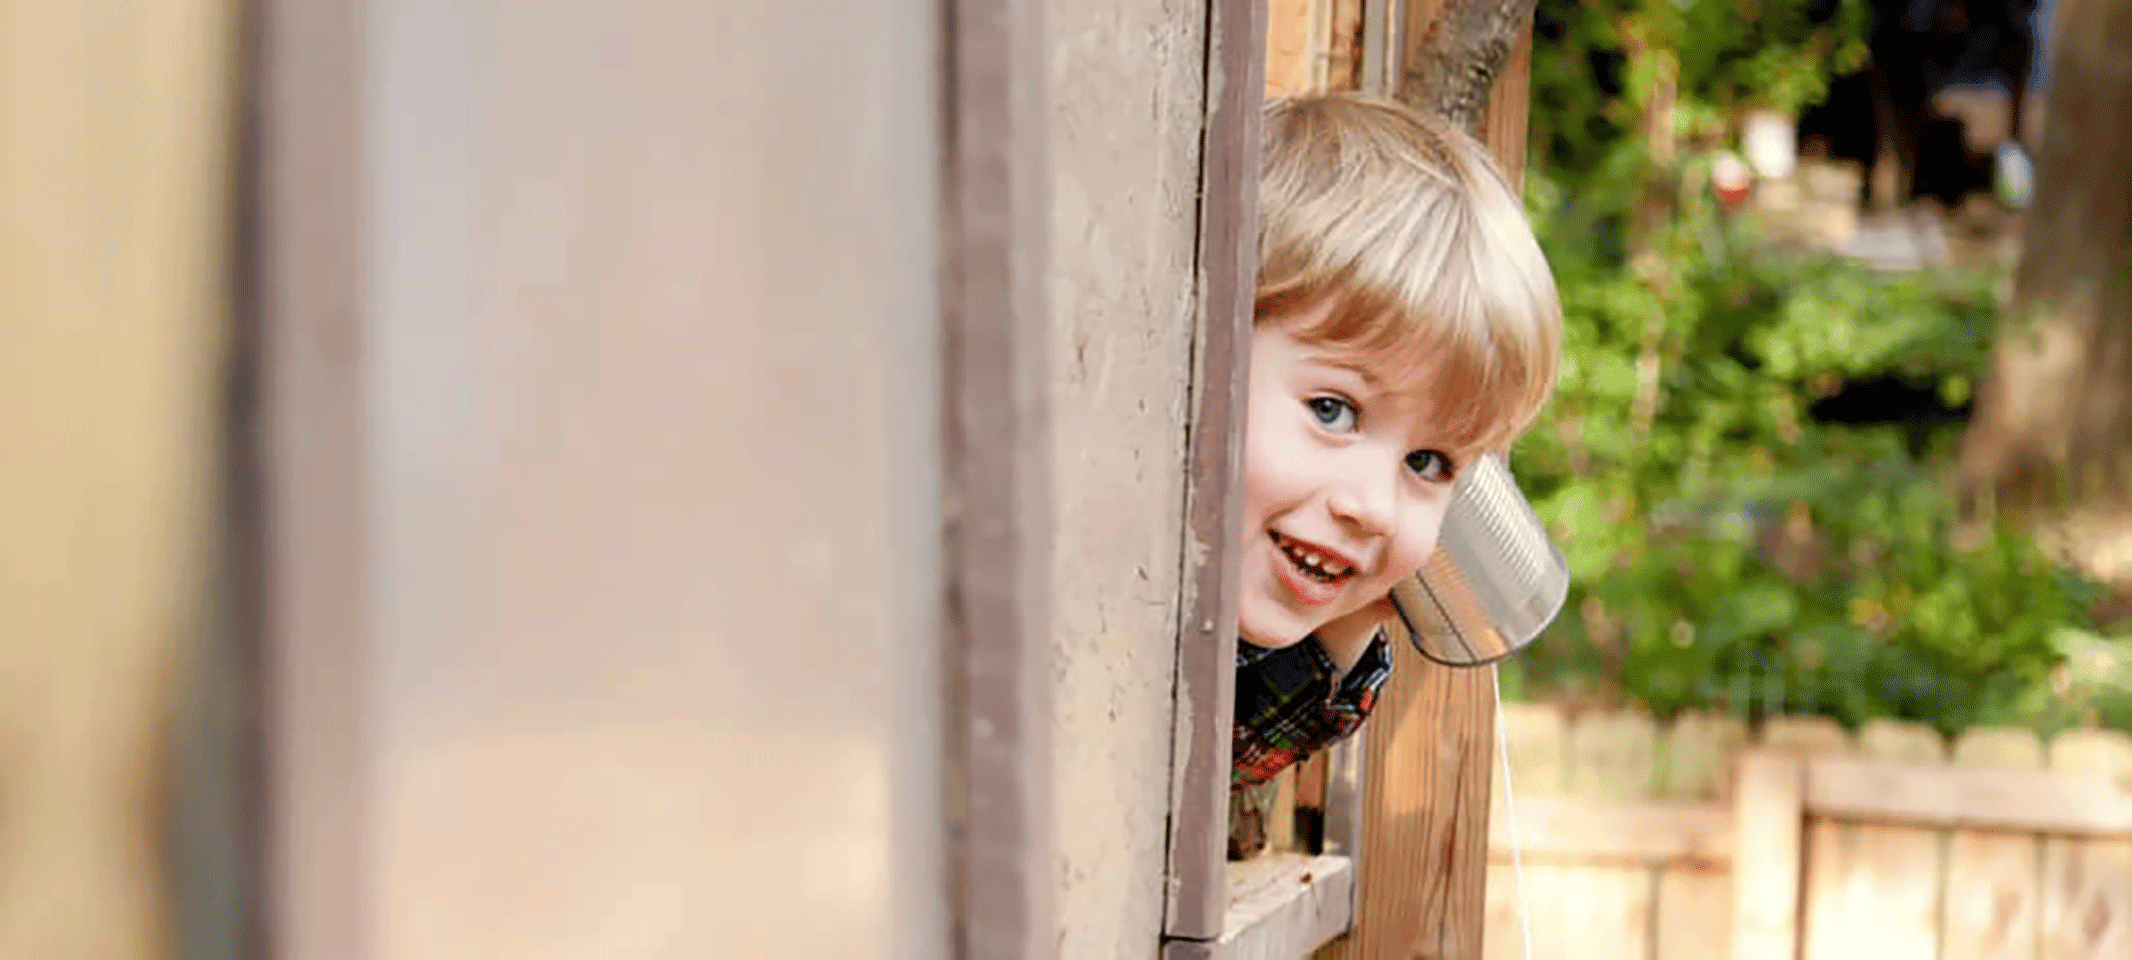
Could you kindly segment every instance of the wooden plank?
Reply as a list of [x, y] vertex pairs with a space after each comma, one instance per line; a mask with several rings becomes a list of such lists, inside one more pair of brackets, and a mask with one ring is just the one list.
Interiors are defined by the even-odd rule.
[[1535, 956], [1576, 957], [1585, 960], [1648, 960], [1651, 942], [1656, 873], [1648, 867], [1606, 867], [1590, 865], [1564, 869], [1564, 882], [1557, 893], [1563, 938], [1559, 945]]
[[[1960, 830], [1948, 840], [1945, 899], [1941, 927], [1941, 960], [2034, 960], [2038, 946], [2041, 897], [2040, 838], [2017, 834]], [[1954, 749], [1954, 763], [1965, 768], [2039, 770], [2046, 766], [2044, 747], [2032, 731], [2015, 728], [1978, 728], [1965, 731]]]
[[1730, 801], [1734, 782], [1734, 768], [1748, 741], [1746, 725], [1740, 718], [1725, 714], [1690, 711], [1675, 719], [1666, 732], [1659, 757], [1657, 796], [1679, 800]]
[[1238, 573], [1237, 532], [1241, 515], [1243, 434], [1257, 264], [1257, 176], [1262, 144], [1265, 9], [1261, 0], [1214, 0], [1208, 4], [1207, 125], [1202, 158], [1199, 263], [1200, 323], [1192, 383], [1192, 419], [1185, 511], [1188, 532], [1184, 539], [1173, 731], [1173, 767], [1165, 935], [1210, 940], [1221, 934], [1226, 899], [1227, 803], [1230, 781], [1230, 734], [1233, 715]]
[[[1757, 738], [1764, 749], [1777, 750], [1801, 758], [1848, 752], [1851, 748], [1851, 737], [1841, 726], [1831, 719], [1823, 717], [1794, 717], [1786, 716], [1767, 719], [1757, 732]], [[1843, 826], [1822, 822], [1812, 822], [1801, 825], [1799, 840], [1801, 848], [1790, 855], [1796, 862], [1804, 849], [1830, 832], [1844, 830]], [[1795, 945], [1800, 934], [1795, 917], [1791, 922], [1795, 926], [1790, 935]], [[1801, 896], [1800, 891], [1794, 891], [1792, 897]], [[1735, 939], [1735, 948], [1739, 949], [1739, 941]], [[1789, 955], [1786, 960], [1797, 960]]]
[[1733, 922], [1733, 884], [1728, 864], [1668, 863], [1658, 873], [1653, 926], [1653, 960], [1723, 960], [1731, 955]]
[[1814, 815], [1851, 820], [1911, 824], [1931, 827], [2098, 836], [2132, 835], [2132, 796], [2103, 782], [2069, 779], [2042, 772], [1887, 764], [1853, 758], [1818, 758], [1809, 763], [1807, 804]]
[[1524, 901], [1529, 907], [1529, 915], [1521, 908], [1516, 875], [1508, 869], [1491, 870], [1489, 880], [1488, 925], [1483, 956], [1489, 960], [1521, 960], [1528, 956], [1525, 935], [1529, 930], [1531, 940], [1529, 956], [1533, 958], [1571, 957], [1579, 955], [1570, 947], [1575, 941], [1565, 924], [1564, 895], [1566, 880], [1575, 868], [1548, 864], [1531, 864], [1524, 871]]
[[[1498, 717], [1507, 749], [1517, 799], [1560, 796], [1566, 791], [1568, 772], [1568, 721], [1560, 710], [1552, 705], [1505, 703]], [[1498, 811], [1506, 795], [1501, 762], [1491, 765], [1491, 795]]]
[[1657, 730], [1651, 718], [1638, 710], [1583, 713], [1571, 723], [1567, 749], [1567, 793], [1578, 798], [1601, 801], [1623, 801], [1647, 799], [1653, 795], [1656, 777]]
[[[273, 485], [308, 515], [275, 536], [277, 588], [340, 596], [353, 566], [359, 588], [345, 610], [298, 604], [272, 623], [276, 670], [298, 661], [316, 687], [277, 686], [274, 765], [280, 821], [325, 840], [277, 833], [279, 856], [346, 874], [306, 895], [357, 894], [314, 905], [346, 927], [292, 929], [319, 915], [276, 915], [275, 958], [802, 956], [950, 954], [944, 753], [942, 410], [940, 57], [939, 10], [916, 2], [815, 4], [808, 12], [682, 3], [447, 5], [391, 2], [296, 16], [323, 34], [274, 55], [346, 82], [319, 103], [351, 115], [292, 116], [276, 107], [274, 179], [300, 158], [353, 186], [275, 191], [271, 270], [349, 272], [353, 298], [275, 302], [271, 340], [300, 361], [272, 371], [277, 389], [319, 375], [328, 404], [276, 414], [276, 452], [346, 444]], [[775, 84], [777, 39], [804, 29], [815, 59]], [[772, 423], [750, 409], [770, 381], [799, 384]], [[302, 541], [353, 524], [366, 536], [351, 557]], [[806, 664], [807, 683], [790, 683], [796, 651], [836, 651]], [[346, 12], [363, 33], [351, 56], [334, 17]]]
[[1223, 935], [1214, 945], [1213, 956], [1222, 960], [1289, 960], [1306, 955], [1346, 931], [1352, 918], [1354, 871], [1349, 858], [1288, 853], [1274, 853], [1231, 866], [1228, 904]]
[[[1868, 956], [1881, 960], [1935, 960], [1937, 949], [1941, 838], [1929, 827], [1815, 823], [1809, 831], [1802, 950], [1803, 960], [1824, 960]], [[1875, 720], [1859, 733], [1859, 752], [1870, 757], [1908, 763], [1938, 762], [1944, 758], [1944, 744], [1936, 732], [1921, 726]], [[1813, 798], [1819, 759], [1808, 761], [1806, 809], [1810, 817], [1817, 811]], [[1858, 760], [1829, 761], [1859, 765]]]
[[1743, 754], [1734, 801], [1735, 843], [1732, 960], [1797, 960], [1804, 775], [1800, 760], [1778, 752], [1758, 750]]
[[1797, 717], [1787, 716], [1767, 719], [1756, 733], [1755, 741], [1761, 749], [1777, 751], [1795, 756], [1806, 757], [1848, 753], [1851, 748], [1851, 738], [1835, 720], [1824, 717]]
[[1529, 27], [1521, 32], [1489, 97], [1480, 134], [1515, 189], [1521, 189], [1529, 141], [1529, 76], [1533, 39]]
[[1394, 36], [1403, 12], [1399, 0], [1362, 0], [1361, 57], [1358, 89], [1366, 95], [1382, 97], [1388, 95], [1391, 85], [1389, 79], [1395, 47]]
[[1716, 802], [1724, 813], [1722, 857], [1701, 862], [1676, 860], [1662, 865], [1658, 880], [1653, 960], [1725, 960], [1730, 955], [1733, 901], [1731, 870], [1734, 767], [1746, 741], [1746, 725], [1736, 716], [1708, 713], [1690, 713], [1677, 718], [1666, 732], [1660, 754], [1659, 795], [1680, 802]]
[[[1565, 929], [1574, 933], [1575, 954], [1582, 957], [1645, 960], [1649, 947], [1656, 875], [1654, 864], [1606, 865], [1588, 862], [1564, 871], [1559, 899]], [[1577, 801], [1595, 805], [1605, 803], [1617, 810], [1648, 810], [1656, 779], [1657, 729], [1650, 716], [1638, 709], [1583, 713], [1572, 721], [1569, 732], [1567, 794]], [[1635, 831], [1621, 831], [1615, 835], [1620, 840], [1643, 839]]]
[[[2049, 836], [2044, 843], [2042, 911], [2038, 960], [2117, 960], [2132, 954], [2132, 838], [2088, 839]], [[2074, 731], [2059, 736], [2049, 745], [2050, 770], [2063, 777], [2075, 778], [2098, 788], [2120, 792], [2132, 784], [2132, 740], [2116, 732]]]
[[1265, 91], [1268, 97], [1292, 96], [1313, 91], [1312, 66], [1318, 49], [1313, 29], [1319, 7], [1330, 0], [1266, 0], [1266, 22], [1264, 60]]
[[[1501, 762], [1491, 764], [1491, 853], [1485, 897], [1483, 938], [1488, 957], [1505, 956], [1504, 950], [1523, 949], [1522, 912], [1528, 908], [1519, 900], [1508, 845], [1509, 821], [1503, 820], [1506, 803], [1515, 796], [1520, 812], [1519, 829], [1539, 832], [1542, 844], [1547, 843], [1548, 804], [1565, 793], [1568, 774], [1569, 723], [1561, 709], [1551, 704], [1503, 703], [1498, 719], [1509, 756], [1513, 790], [1506, 790]], [[1559, 877], [1561, 869], [1551, 866], [1527, 870], [1529, 882], [1536, 874], [1551, 886]], [[1574, 810], [1580, 808], [1557, 802], [1557, 806]], [[1519, 842], [1529, 844], [1532, 840], [1520, 835]]]
[[[1517, 836], [1526, 861], [1583, 862], [1651, 867], [1672, 862], [1700, 872], [1726, 868], [1733, 850], [1733, 812], [1729, 806], [1701, 801], [1594, 802], [1582, 799], [1520, 798], [1517, 805]], [[1499, 817], [1491, 828], [1491, 872], [1499, 872], [1509, 861], [1511, 826], [1508, 817]]]

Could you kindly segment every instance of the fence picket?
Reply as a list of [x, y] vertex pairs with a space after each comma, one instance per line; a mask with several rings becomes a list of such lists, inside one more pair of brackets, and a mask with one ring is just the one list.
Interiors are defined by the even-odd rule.
[[[2054, 837], [2044, 840], [2043, 891], [2039, 960], [2118, 960], [2132, 954], [2132, 838], [2080, 839]], [[2050, 768], [2055, 772], [2108, 779], [2121, 790], [2132, 780], [2132, 740], [2121, 734], [2093, 731], [2074, 731], [2059, 736], [2050, 744]]]
[[[1655, 960], [1730, 960], [1733, 900], [1732, 878], [1727, 870], [1671, 865], [1660, 868], [1655, 906]], [[1664, 736], [1658, 796], [1664, 799], [1730, 801], [1735, 780], [1734, 765], [1746, 742], [1746, 727], [1739, 718], [1724, 714], [1691, 713], [1678, 717]]]
[[[1505, 703], [1498, 719], [1508, 745], [1514, 788], [1519, 799], [1557, 797], [1563, 794], [1567, 775], [1568, 724], [1561, 710], [1551, 705]], [[1523, 955], [1520, 906], [1507, 851], [1496, 851], [1491, 857], [1486, 893], [1483, 950], [1488, 960], [1519, 960]], [[1559, 890], [1565, 873], [1575, 868], [1557, 865], [1529, 864], [1525, 872], [1532, 919], [1534, 957], [1560, 957], [1567, 942], [1562, 932]], [[1495, 808], [1491, 818], [1503, 818], [1505, 794], [1500, 763], [1494, 765], [1492, 795]]]
[[[1803, 960], [1851, 960], [1862, 956], [1881, 960], [1937, 960], [1937, 946], [1941, 837], [1930, 828], [1809, 821]], [[1901, 763], [1939, 763], [1945, 760], [1945, 745], [1936, 732], [1918, 725], [1876, 720], [1860, 731], [1858, 754]]]
[[[1941, 928], [1942, 960], [2036, 960], [2041, 894], [2041, 841], [2033, 835], [1980, 831], [1955, 831], [1948, 843], [1945, 897]], [[2030, 730], [2014, 728], [1979, 728], [1966, 731], [1954, 749], [1956, 765], [2002, 769], [2041, 769], [2046, 765], [2043, 745]]]

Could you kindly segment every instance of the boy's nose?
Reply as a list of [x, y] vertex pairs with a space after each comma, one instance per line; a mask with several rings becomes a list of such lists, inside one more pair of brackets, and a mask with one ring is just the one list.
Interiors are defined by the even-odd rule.
[[1373, 470], [1361, 473], [1334, 488], [1328, 498], [1328, 507], [1337, 519], [1351, 527], [1356, 534], [1367, 537], [1387, 535], [1392, 527], [1397, 507], [1397, 476]]

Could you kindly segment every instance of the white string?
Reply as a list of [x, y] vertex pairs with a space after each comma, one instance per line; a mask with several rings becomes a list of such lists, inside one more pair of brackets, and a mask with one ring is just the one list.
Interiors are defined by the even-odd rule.
[[1533, 960], [1533, 942], [1530, 920], [1530, 902], [1527, 895], [1521, 855], [1522, 845], [1518, 830], [1519, 822], [1511, 776], [1510, 757], [1506, 730], [1502, 718], [1502, 699], [1499, 668], [1492, 664], [1490, 668], [1494, 691], [1497, 721], [1495, 726], [1503, 778], [1503, 785], [1509, 845], [1513, 864], [1516, 899], [1520, 929], [1523, 941], [1523, 960]]

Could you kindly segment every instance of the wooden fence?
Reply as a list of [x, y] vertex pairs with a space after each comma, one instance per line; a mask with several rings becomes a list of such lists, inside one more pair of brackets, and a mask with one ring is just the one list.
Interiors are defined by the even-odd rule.
[[[2023, 729], [1974, 729], [1952, 744], [1920, 725], [1875, 722], [1853, 736], [1822, 718], [1779, 718], [1752, 732], [1733, 718], [1692, 715], [1662, 726], [1641, 714], [1589, 712], [1572, 717], [1552, 707], [1509, 705], [1501, 718], [1509, 741], [1535, 960], [2095, 960], [2132, 955], [2132, 737], [2093, 731], [2070, 732], [2045, 743]], [[1499, 770], [1488, 891], [1486, 954], [1492, 959], [1524, 956]]]

